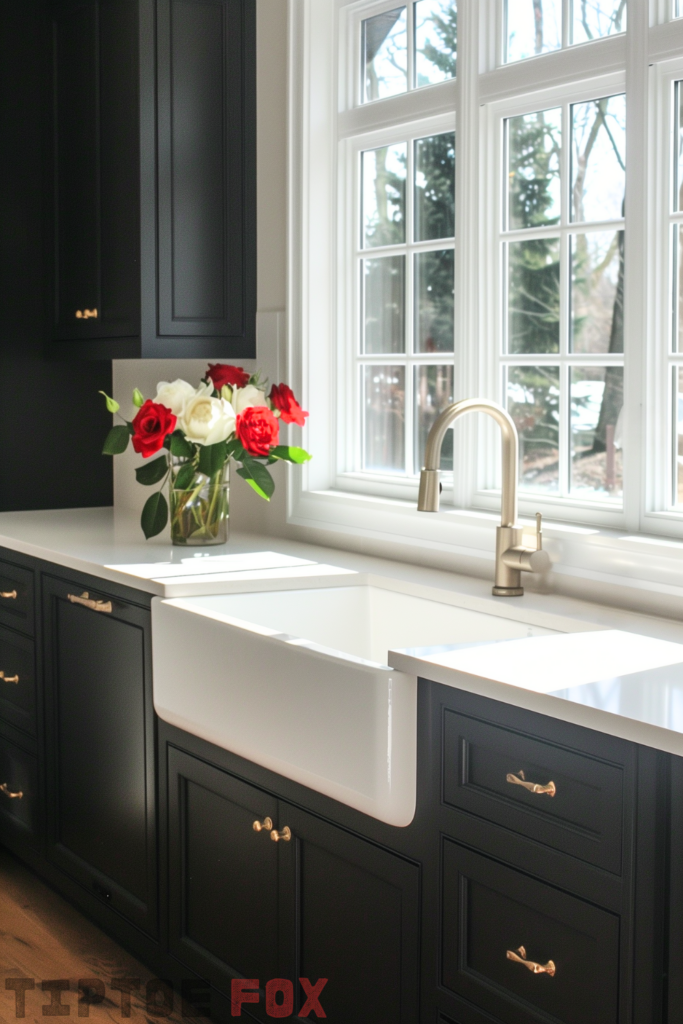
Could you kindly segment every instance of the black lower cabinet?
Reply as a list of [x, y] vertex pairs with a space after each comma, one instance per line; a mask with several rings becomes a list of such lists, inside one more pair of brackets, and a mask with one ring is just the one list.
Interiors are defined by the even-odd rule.
[[620, 917], [445, 839], [443, 843], [443, 940], [442, 985], [508, 1024], [555, 1021], [565, 1024], [618, 1024]]
[[193, 756], [169, 746], [169, 882], [170, 948], [175, 956], [229, 998], [233, 979], [259, 979], [259, 1002], [248, 1006], [248, 1012], [264, 1022], [276, 1015], [266, 1005], [266, 982], [279, 978], [292, 983], [294, 1015], [306, 1009], [306, 986], [320, 986], [318, 998], [327, 1018], [335, 1024], [412, 1024], [418, 1020], [419, 867], [296, 806], [285, 803]]
[[85, 591], [81, 582], [43, 576], [43, 606], [45, 629], [45, 658], [48, 813], [48, 859], [151, 937], [157, 934], [157, 882], [155, 778], [155, 727], [152, 701], [149, 611], [104, 591]]
[[37, 756], [27, 748], [22, 739], [16, 736], [11, 739], [0, 733], [0, 837], [17, 852], [21, 853], [24, 847], [38, 847], [40, 838], [40, 798]]

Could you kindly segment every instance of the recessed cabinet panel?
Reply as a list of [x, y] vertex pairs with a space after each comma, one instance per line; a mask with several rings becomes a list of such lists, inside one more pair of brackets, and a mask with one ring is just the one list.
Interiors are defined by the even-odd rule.
[[623, 833], [624, 767], [444, 709], [443, 798], [446, 804], [465, 810], [617, 874], [621, 872]]
[[37, 835], [37, 818], [39, 798], [38, 791], [38, 774], [36, 758], [0, 735], [0, 841], [2, 841], [3, 831], [8, 828], [15, 834], [26, 838], [31, 842], [35, 842]]
[[139, 234], [138, 35], [137, 0], [90, 0], [59, 0], [53, 13], [55, 222], [55, 316], [53, 337], [58, 340], [130, 337], [138, 332], [140, 280]]
[[0, 561], [0, 624], [33, 636], [34, 628], [34, 575], [32, 571], [5, 561]]
[[169, 747], [170, 937], [170, 947], [175, 956], [228, 995], [233, 976], [267, 979], [280, 976], [278, 948], [278, 851], [266, 826], [259, 833], [252, 828], [255, 821], [277, 820], [276, 799], [193, 757]]
[[527, 1024], [531, 1021], [556, 1021], [565, 1024], [616, 1024], [618, 1017], [619, 961], [619, 917], [447, 840], [443, 841], [442, 985], [508, 1024]]
[[205, 336], [241, 333], [243, 321], [241, 263], [233, 257], [242, 247], [241, 153], [242, 85], [234, 70], [240, 66], [239, 35], [228, 27], [240, 19], [239, 3], [227, 0], [158, 0], [158, 114], [159, 334]]
[[320, 1000], [330, 1024], [412, 1024], [419, 1019], [419, 867], [292, 806], [280, 804], [280, 824], [289, 826], [293, 837], [290, 843], [280, 842], [284, 877], [296, 907], [297, 939], [296, 962], [300, 964], [300, 974], [312, 980], [328, 978]]
[[[84, 592], [81, 585], [43, 578], [49, 658], [45, 666], [47, 683], [48, 735], [52, 746], [49, 772], [50, 858], [125, 916], [153, 934], [156, 929], [156, 863], [154, 765], [154, 734], [148, 628], [149, 613], [102, 593]], [[96, 602], [104, 611], [96, 611], [82, 601]]]
[[0, 719], [35, 736], [36, 724], [35, 656], [33, 641], [0, 627]]

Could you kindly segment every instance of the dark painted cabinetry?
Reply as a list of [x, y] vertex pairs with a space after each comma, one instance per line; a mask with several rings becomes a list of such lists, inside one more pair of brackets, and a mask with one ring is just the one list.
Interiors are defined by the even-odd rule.
[[156, 719], [152, 708], [149, 596], [5, 550], [0, 553], [0, 839], [165, 979], [208, 984], [214, 1020], [230, 1020], [232, 982], [258, 979], [260, 1001], [243, 1007], [244, 1019], [269, 1020], [263, 989], [271, 978], [293, 983], [295, 1016], [305, 995], [298, 979], [327, 980], [320, 999], [329, 1021], [341, 1024], [680, 1024], [683, 1012], [683, 759], [424, 680], [418, 690], [418, 799], [415, 820], [403, 830], [383, 824]]
[[249, 357], [254, 355], [255, 301], [255, 0], [52, 0], [53, 65], [54, 217], [53, 351], [92, 358], [207, 356]]
[[[327, 980], [322, 1001], [328, 1019], [335, 1024], [413, 1024], [418, 1018], [419, 902], [419, 869], [416, 865], [169, 745], [169, 878], [170, 948], [175, 956], [229, 997], [231, 980], [236, 977], [259, 979], [262, 989], [269, 978]], [[271, 840], [272, 829], [284, 837], [276, 843]], [[251, 1010], [260, 1020], [268, 1017], [255, 1008]], [[267, 826], [255, 832], [254, 822]]]
[[152, 700], [148, 610], [112, 595], [104, 588], [86, 592], [78, 581], [43, 576], [42, 586], [45, 638], [46, 754], [48, 809], [47, 852], [51, 861], [144, 931], [157, 935], [157, 858], [156, 854], [155, 731]]

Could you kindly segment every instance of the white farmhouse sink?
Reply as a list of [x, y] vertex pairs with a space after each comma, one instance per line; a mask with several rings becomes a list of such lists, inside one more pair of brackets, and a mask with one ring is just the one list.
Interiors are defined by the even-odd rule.
[[558, 632], [527, 621], [484, 613], [462, 606], [463, 598], [442, 591], [425, 598], [423, 590], [392, 580], [354, 575], [333, 586], [177, 599], [152, 599], [155, 710], [163, 720], [388, 823], [405, 827], [414, 817], [416, 785], [416, 677], [393, 670], [387, 663], [389, 649], [446, 644], [504, 640]]

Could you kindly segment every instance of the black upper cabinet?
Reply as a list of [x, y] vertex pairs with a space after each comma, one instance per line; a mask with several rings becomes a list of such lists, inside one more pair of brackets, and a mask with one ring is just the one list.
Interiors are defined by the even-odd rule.
[[255, 355], [255, 0], [54, 0], [52, 11], [53, 71], [54, 263], [52, 352], [58, 355], [100, 358], [216, 356], [247, 357]]

